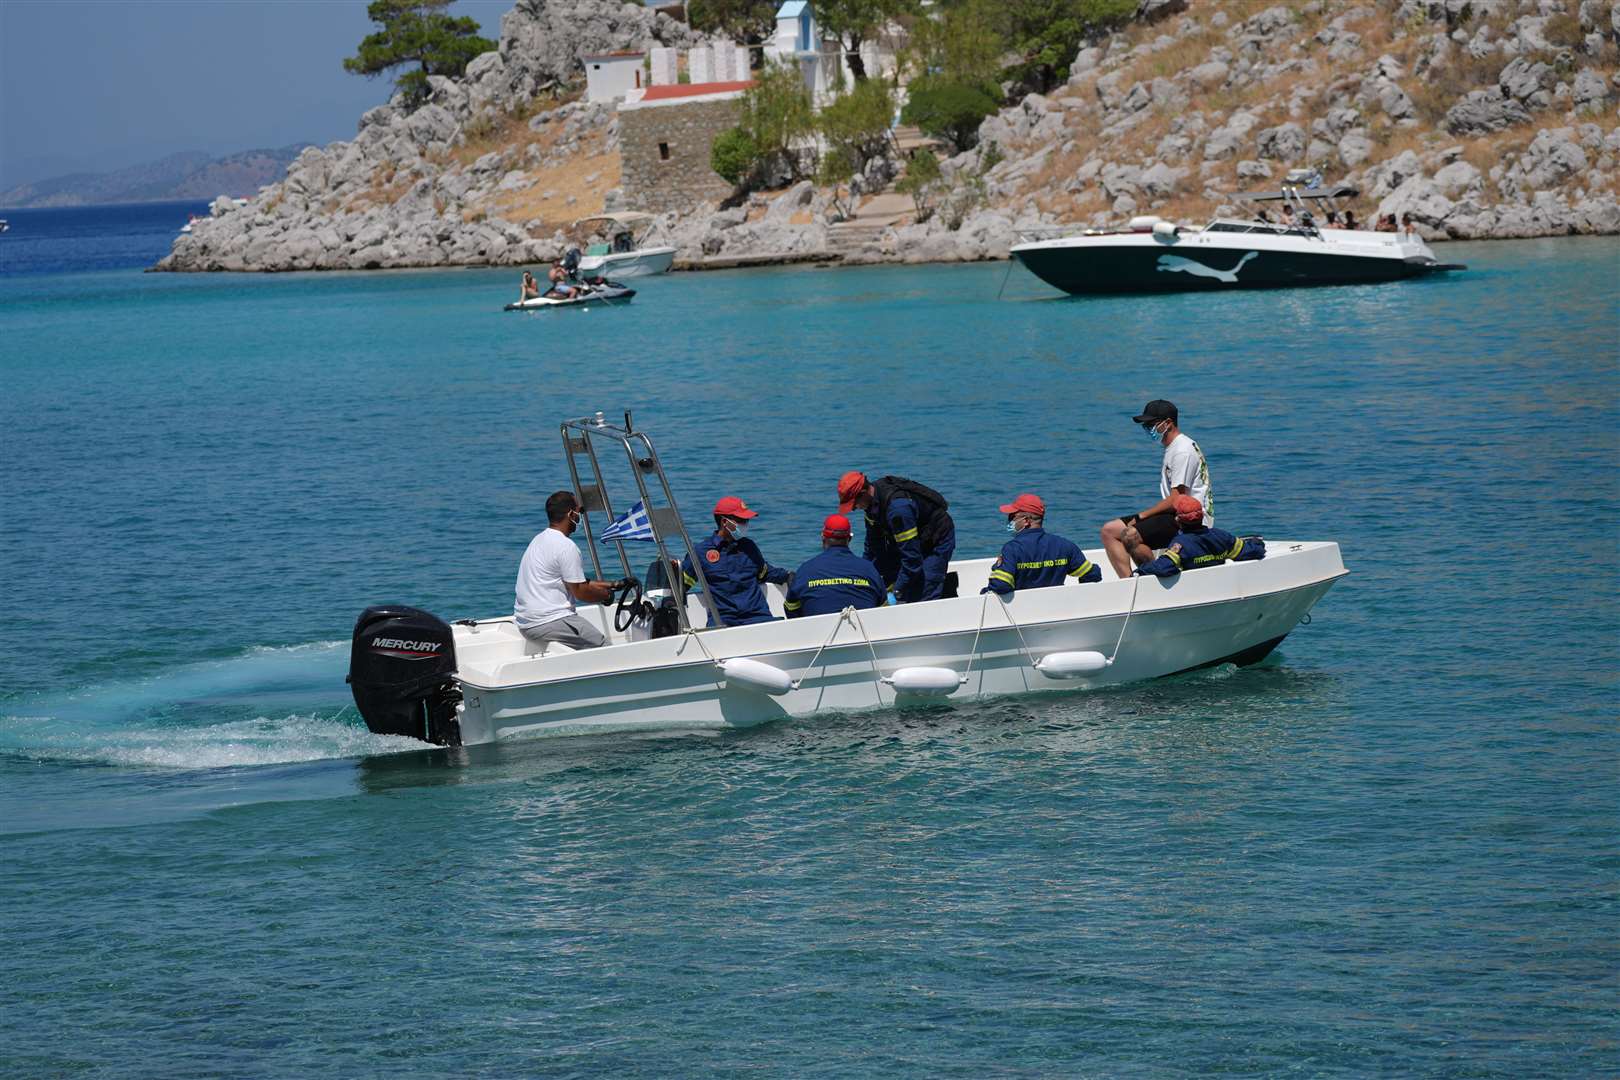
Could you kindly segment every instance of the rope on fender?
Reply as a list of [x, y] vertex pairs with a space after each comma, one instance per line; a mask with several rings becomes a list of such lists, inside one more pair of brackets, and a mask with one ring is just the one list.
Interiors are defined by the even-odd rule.
[[1142, 579], [1141, 575], [1133, 575], [1133, 588], [1131, 602], [1112, 655], [1108, 659], [1108, 665], [1112, 665], [1117, 657], [1137, 601], [1137, 593]]
[[859, 630], [870, 651], [874, 682], [879, 702], [881, 705], [883, 680], [875, 648], [866, 632], [858, 610], [851, 605], [845, 609], [844, 614], [848, 616]]
[[855, 610], [852, 605], [844, 608], [840, 613], [831, 633], [818, 649], [805, 669], [804, 674], [792, 682], [791, 686], [792, 690], [798, 690], [809, 673], [814, 669], [816, 662], [824, 651], [833, 641], [844, 623], [851, 620], [851, 615]]

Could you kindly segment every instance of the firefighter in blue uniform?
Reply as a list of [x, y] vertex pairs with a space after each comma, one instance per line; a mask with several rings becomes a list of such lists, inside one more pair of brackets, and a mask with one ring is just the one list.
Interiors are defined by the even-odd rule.
[[1085, 557], [1079, 546], [1067, 539], [1044, 530], [1045, 503], [1041, 498], [1026, 492], [1000, 508], [1015, 536], [1006, 543], [991, 569], [988, 586], [983, 591], [1009, 596], [1017, 590], [1057, 586], [1072, 578], [1081, 583], [1095, 583], [1102, 579], [1100, 568]]
[[1239, 538], [1224, 530], [1203, 526], [1203, 508], [1198, 499], [1185, 494], [1174, 497], [1173, 506], [1179, 531], [1161, 555], [1136, 569], [1134, 574], [1162, 577], [1174, 576], [1185, 570], [1203, 568], [1229, 561], [1248, 561], [1264, 558], [1264, 540], [1258, 537]]
[[[717, 532], [693, 545], [702, 564], [701, 578], [706, 583], [723, 626], [736, 626], [773, 620], [762, 585], [766, 582], [787, 586], [791, 576], [788, 571], [768, 564], [754, 541], [746, 537], [748, 521], [758, 515], [739, 498], [729, 496], [719, 500], [713, 509]], [[682, 559], [681, 568], [686, 588], [691, 589], [699, 585], [699, 576], [689, 556]]]
[[955, 531], [945, 498], [929, 487], [902, 477], [886, 476], [874, 481], [858, 470], [845, 473], [838, 484], [839, 512], [846, 514], [855, 508], [865, 511], [866, 531], [864, 557], [876, 565], [886, 584], [900, 602], [907, 603], [938, 599], [943, 595], [949, 561], [955, 546]]
[[825, 519], [822, 532], [823, 551], [803, 564], [794, 572], [785, 602], [785, 611], [788, 618], [804, 617], [841, 611], [847, 607], [862, 609], [878, 607], [885, 603], [886, 591], [881, 575], [871, 562], [854, 554], [849, 547], [852, 531], [849, 519], [842, 514], [832, 514]]

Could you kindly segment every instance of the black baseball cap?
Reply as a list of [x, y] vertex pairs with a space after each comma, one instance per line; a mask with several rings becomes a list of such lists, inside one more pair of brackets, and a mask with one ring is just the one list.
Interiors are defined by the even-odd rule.
[[1156, 399], [1147, 403], [1142, 413], [1133, 418], [1135, 423], [1140, 424], [1168, 419], [1174, 422], [1178, 422], [1178, 410], [1170, 400]]

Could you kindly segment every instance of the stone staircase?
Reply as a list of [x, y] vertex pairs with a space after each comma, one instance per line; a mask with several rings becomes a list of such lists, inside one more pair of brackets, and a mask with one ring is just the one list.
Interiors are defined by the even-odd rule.
[[877, 244], [885, 230], [914, 210], [911, 198], [894, 192], [883, 192], [868, 198], [857, 208], [854, 216], [848, 220], [830, 226], [828, 230], [828, 250], [842, 257], [857, 255], [866, 247]]

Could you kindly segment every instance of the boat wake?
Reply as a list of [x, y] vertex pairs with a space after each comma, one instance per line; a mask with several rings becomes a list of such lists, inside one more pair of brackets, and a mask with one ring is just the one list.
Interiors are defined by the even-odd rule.
[[292, 763], [424, 749], [426, 745], [411, 738], [370, 734], [361, 722], [343, 686], [348, 642], [320, 642], [288, 647], [256, 647], [236, 657], [192, 664], [150, 677], [105, 682], [60, 693], [26, 695], [0, 703], [0, 754], [23, 759], [173, 769], [207, 769]]

